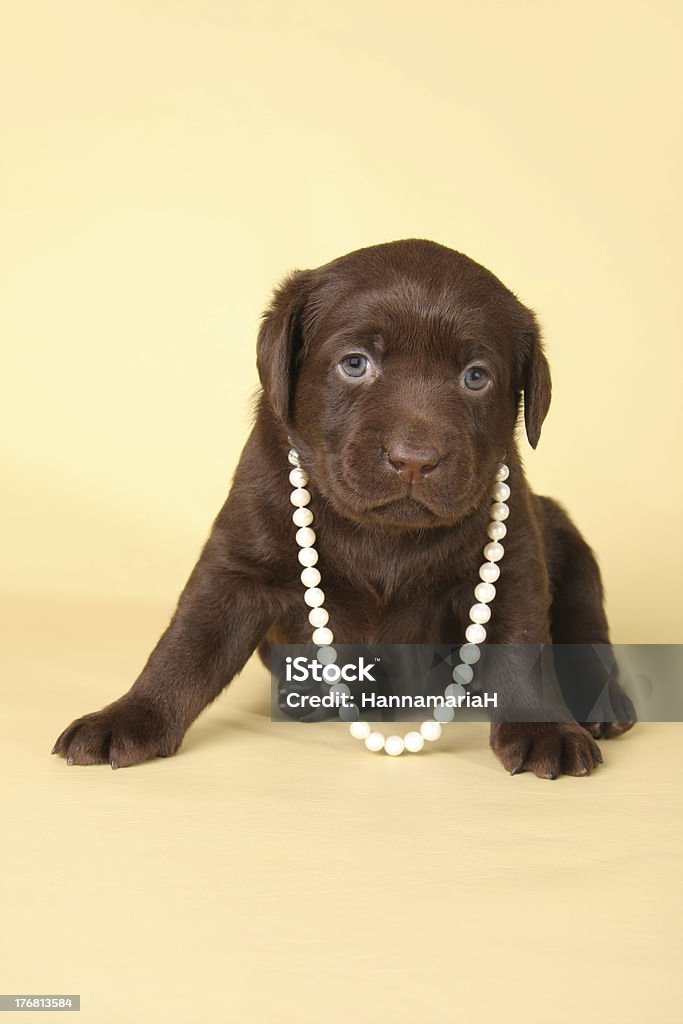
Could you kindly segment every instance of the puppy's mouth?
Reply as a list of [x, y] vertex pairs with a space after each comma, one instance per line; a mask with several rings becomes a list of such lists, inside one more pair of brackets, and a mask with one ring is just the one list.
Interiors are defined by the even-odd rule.
[[394, 521], [402, 524], [427, 519], [433, 523], [441, 521], [442, 517], [435, 512], [411, 493], [399, 497], [388, 499], [369, 506], [367, 510], [368, 514], [386, 521]]
[[[337, 513], [361, 525], [406, 530], [418, 530], [453, 525], [473, 510], [481, 498], [480, 489], [467, 471], [460, 470], [457, 481], [445, 479], [432, 480], [431, 475], [417, 483], [400, 482], [396, 475], [384, 477], [379, 466], [374, 473], [343, 465], [326, 464], [321, 460], [317, 474], [322, 493]], [[367, 486], [359, 487], [361, 480]]]
[[418, 529], [448, 525], [459, 519], [466, 511], [465, 506], [443, 508], [429, 504], [419, 488], [410, 488], [400, 496], [383, 497], [380, 501], [359, 505], [354, 502], [345, 502], [348, 512], [352, 513], [353, 518], [368, 525], [373, 524], [401, 529]]

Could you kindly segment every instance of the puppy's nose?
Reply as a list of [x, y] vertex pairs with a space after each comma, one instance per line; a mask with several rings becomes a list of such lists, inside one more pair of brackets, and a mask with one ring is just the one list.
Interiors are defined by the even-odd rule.
[[412, 485], [419, 483], [431, 472], [435, 469], [440, 460], [439, 454], [434, 448], [422, 447], [397, 442], [387, 446], [386, 450], [389, 463], [400, 475], [404, 481]]

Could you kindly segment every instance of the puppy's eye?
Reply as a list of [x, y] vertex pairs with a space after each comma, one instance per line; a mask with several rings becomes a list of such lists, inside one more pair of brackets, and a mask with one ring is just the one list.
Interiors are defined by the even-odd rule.
[[481, 367], [475, 366], [470, 368], [464, 373], [463, 381], [466, 388], [473, 391], [479, 391], [485, 388], [490, 379], [486, 370]]
[[368, 358], [360, 354], [354, 353], [346, 356], [340, 361], [340, 365], [343, 371], [347, 376], [354, 377], [360, 377], [366, 374], [369, 367], [369, 362]]

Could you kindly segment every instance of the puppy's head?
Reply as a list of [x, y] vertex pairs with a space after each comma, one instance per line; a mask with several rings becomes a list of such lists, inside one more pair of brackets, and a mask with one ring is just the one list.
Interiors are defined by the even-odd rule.
[[462, 254], [426, 240], [404, 240], [359, 250], [317, 269], [292, 273], [276, 292], [258, 333], [257, 362], [265, 399], [299, 446], [311, 473], [312, 485], [340, 515], [364, 524], [411, 529], [453, 524], [482, 502], [492, 474], [514, 444], [514, 430], [522, 393], [527, 436], [535, 448], [550, 401], [550, 377], [535, 317], [492, 273]]

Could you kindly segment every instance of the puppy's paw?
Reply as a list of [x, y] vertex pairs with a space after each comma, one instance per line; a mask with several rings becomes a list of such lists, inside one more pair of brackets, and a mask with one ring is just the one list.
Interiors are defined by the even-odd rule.
[[635, 720], [631, 721], [621, 722], [612, 721], [604, 722], [591, 722], [581, 723], [583, 728], [587, 730], [595, 739], [609, 739], [619, 736], [633, 728], [635, 724]]
[[631, 700], [619, 684], [613, 681], [609, 689], [609, 700], [611, 709], [614, 713], [614, 720], [580, 723], [595, 739], [602, 738], [607, 739], [617, 737], [630, 730], [635, 725], [637, 718], [636, 710]]
[[69, 765], [76, 764], [81, 765], [110, 764], [112, 768], [126, 767], [159, 756], [170, 756], [176, 752], [182, 740], [151, 702], [128, 694], [99, 711], [84, 716], [76, 720], [61, 733], [56, 742], [52, 752], [65, 758]]
[[577, 723], [494, 723], [491, 728], [491, 746], [506, 769], [512, 774], [528, 771], [532, 772], [539, 778], [554, 779], [563, 774], [577, 776], [587, 775], [603, 760], [599, 748], [589, 733]]

